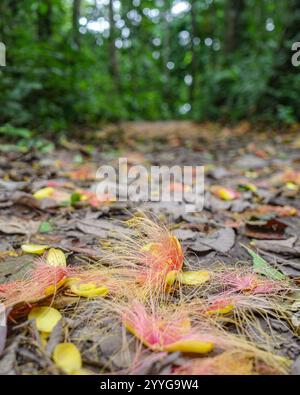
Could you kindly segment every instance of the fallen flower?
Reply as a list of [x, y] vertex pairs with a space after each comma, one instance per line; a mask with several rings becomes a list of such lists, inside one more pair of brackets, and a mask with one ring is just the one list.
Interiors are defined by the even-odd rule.
[[60, 205], [63, 204], [70, 204], [71, 202], [71, 195], [72, 195], [70, 191], [62, 189], [50, 187], [46, 187], [39, 190], [33, 194], [33, 197], [38, 200], [49, 199], [53, 200]]
[[107, 193], [100, 196], [98, 196], [95, 192], [86, 190], [78, 190], [77, 193], [78, 193], [80, 197], [80, 201], [87, 202], [90, 206], [98, 208], [104, 204], [102, 203], [107, 203], [115, 201], [115, 198], [114, 198]]
[[231, 300], [222, 299], [218, 300], [217, 300], [211, 303], [204, 312], [207, 315], [225, 315], [231, 312], [235, 307]]
[[105, 262], [109, 262], [116, 267], [126, 268], [127, 275], [133, 277], [138, 284], [143, 285], [148, 284], [150, 289], [156, 288], [160, 291], [173, 284], [176, 279], [177, 273], [182, 270], [184, 258], [183, 251], [180, 243], [177, 238], [170, 233], [167, 228], [158, 224], [145, 216], [141, 217], [137, 216], [126, 222], [130, 228], [126, 233], [118, 235], [118, 241], [114, 243], [108, 251], [105, 257]]
[[116, 269], [99, 268], [97, 270], [86, 267], [87, 268], [68, 268], [68, 277], [65, 283], [67, 290], [65, 294], [72, 296], [80, 296], [88, 298], [92, 298], [100, 296], [105, 296], [110, 293], [117, 294], [124, 288], [125, 293], [127, 288], [125, 278], [122, 277], [120, 270]]
[[216, 275], [219, 279], [220, 283], [225, 290], [225, 295], [226, 293], [230, 294], [240, 292], [246, 294], [270, 294], [278, 292], [284, 289], [284, 285], [282, 282], [273, 280], [266, 279], [254, 273], [241, 271], [230, 271], [220, 275]]
[[65, 174], [73, 180], [94, 180], [96, 177], [96, 170], [97, 170], [94, 165], [88, 163], [84, 165], [80, 165], [78, 168], [67, 173]]
[[142, 342], [146, 346], [155, 351], [163, 351], [172, 352], [179, 351], [183, 352], [205, 354], [209, 352], [214, 348], [214, 343], [204, 337], [200, 336], [191, 328], [190, 320], [186, 317], [170, 317], [169, 321], [166, 317], [155, 314], [148, 314], [144, 305], [136, 301], [134, 301], [131, 308], [124, 313], [122, 317], [123, 324], [129, 332], [130, 332]]
[[30, 269], [25, 275], [23, 279], [9, 282], [0, 285], [0, 301], [4, 303], [6, 307], [15, 305], [21, 303], [34, 303], [56, 293], [59, 288], [64, 284], [67, 274], [67, 269], [62, 267], [55, 267], [42, 263], [37, 263], [34, 268]]
[[138, 280], [142, 282], [149, 280], [154, 283], [160, 279], [164, 278], [166, 282], [170, 284], [175, 281], [175, 277], [177, 272], [181, 271], [183, 263], [183, 255], [182, 248], [178, 240], [175, 236], [170, 236], [168, 235], [163, 238], [161, 242], [149, 243], [142, 247], [140, 251], [141, 262], [143, 265], [138, 276]]
[[287, 170], [280, 174], [274, 177], [273, 178], [272, 180], [275, 185], [286, 183], [292, 183], [299, 186], [300, 184], [300, 172], [292, 169], [287, 169]]
[[146, 244], [141, 250], [145, 258], [145, 263], [155, 270], [162, 270], [167, 269], [167, 271], [174, 270], [181, 270], [183, 262], [183, 255], [182, 248], [178, 240], [175, 236], [171, 236], [166, 237], [160, 242]]

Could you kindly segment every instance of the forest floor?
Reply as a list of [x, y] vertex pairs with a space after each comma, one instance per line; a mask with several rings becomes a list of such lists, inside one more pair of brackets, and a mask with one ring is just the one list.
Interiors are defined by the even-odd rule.
[[[0, 155], [0, 284], [21, 279], [37, 257], [23, 251], [20, 246], [30, 243], [58, 248], [66, 253], [68, 266], [79, 266], [87, 262], [93, 264], [102, 259], [110, 240], [117, 238], [116, 234], [124, 232], [121, 224], [114, 220], [128, 220], [138, 207], [155, 214], [158, 219], [166, 223], [182, 244], [190, 269], [209, 268], [217, 262], [233, 266], [241, 262], [246, 266], [252, 266], [253, 260], [242, 244], [250, 246], [271, 265], [296, 284], [300, 278], [300, 132], [276, 133], [272, 130], [252, 132], [247, 122], [234, 128], [173, 122], [166, 124], [125, 124], [121, 127], [128, 132], [121, 135], [111, 127], [96, 133], [92, 141], [64, 141], [50, 152], [29, 151], [24, 153], [5, 151]], [[117, 166], [120, 157], [128, 159], [128, 165], [143, 165], [147, 168], [152, 165], [205, 165], [205, 197], [203, 210], [185, 211], [180, 203], [168, 202], [137, 203], [112, 201], [105, 196], [100, 200], [95, 196], [96, 170], [102, 165]], [[125, 372], [132, 360], [122, 352], [121, 331], [99, 335], [95, 329], [95, 322], [90, 318], [94, 311], [93, 300], [84, 301], [68, 294], [61, 289], [52, 306], [64, 311], [68, 339], [80, 348], [85, 368], [95, 373]], [[8, 332], [0, 332], [0, 355], [2, 342], [4, 349], [0, 358], [0, 374], [57, 374], [61, 371], [52, 363], [50, 350], [61, 340], [62, 334], [57, 332], [51, 339], [51, 344], [44, 352], [37, 341], [38, 333], [26, 317], [30, 306], [22, 312], [8, 317]], [[278, 318], [269, 318], [272, 329], [281, 336], [281, 342], [276, 344], [275, 352], [294, 361], [291, 371], [300, 373], [300, 343], [296, 329], [290, 330]], [[143, 365], [137, 373], [170, 373], [175, 365], [173, 354]], [[213, 186], [219, 186], [234, 194], [232, 198], [226, 199]], [[74, 303], [85, 307], [78, 316], [71, 310]], [[49, 188], [40, 197], [36, 192]], [[176, 354], [177, 364], [181, 357]], [[180, 187], [174, 182], [175, 189]]]

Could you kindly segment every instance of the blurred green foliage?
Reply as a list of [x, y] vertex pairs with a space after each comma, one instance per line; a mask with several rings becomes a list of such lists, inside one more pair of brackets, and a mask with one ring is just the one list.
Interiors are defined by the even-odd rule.
[[71, 126], [93, 125], [101, 121], [115, 121], [125, 119], [182, 119], [235, 121], [244, 118], [258, 120], [292, 123], [300, 119], [300, 69], [291, 65], [291, 43], [300, 40], [298, 29], [300, 18], [300, 0], [281, 1], [273, 0], [84, 0], [0, 0], [0, 39], [7, 47], [6, 67], [0, 67], [0, 124], [5, 125], [0, 129], [0, 133], [23, 139], [32, 137], [28, 129], [49, 133], [66, 130]]

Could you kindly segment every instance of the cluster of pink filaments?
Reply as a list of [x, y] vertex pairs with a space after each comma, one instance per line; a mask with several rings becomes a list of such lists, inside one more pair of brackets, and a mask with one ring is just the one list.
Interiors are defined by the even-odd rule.
[[262, 278], [254, 273], [248, 273], [242, 272], [238, 270], [234, 272], [223, 273], [216, 276], [218, 280], [224, 289], [224, 294], [229, 295], [235, 293], [242, 293], [247, 294], [247, 293], [255, 295], [260, 294], [271, 294], [276, 293], [283, 289], [283, 283], [280, 281], [271, 280], [266, 278]]
[[147, 279], [154, 280], [154, 281], [166, 276], [169, 272], [174, 271], [180, 271], [182, 268], [184, 258], [182, 249], [180, 244], [176, 238], [172, 236], [167, 235], [161, 239], [161, 241], [153, 243], [149, 243], [150, 248], [146, 249], [142, 249], [140, 253], [140, 257], [141, 267], [140, 267], [138, 279], [143, 282]]
[[145, 344], [149, 347], [156, 350], [161, 350], [165, 347], [178, 341], [187, 339], [191, 340], [196, 338], [195, 334], [192, 332], [189, 319], [186, 317], [181, 317], [175, 316], [168, 319], [155, 313], [151, 314], [147, 313], [145, 306], [136, 301], [132, 304], [132, 308], [127, 310], [123, 314], [123, 323], [127, 329], [131, 332]]
[[55, 293], [58, 288], [62, 285], [67, 275], [67, 269], [63, 267], [56, 267], [41, 263], [37, 263], [34, 267], [28, 271], [23, 279], [9, 282], [0, 285], [0, 300], [7, 306], [12, 306], [21, 303], [31, 303]]

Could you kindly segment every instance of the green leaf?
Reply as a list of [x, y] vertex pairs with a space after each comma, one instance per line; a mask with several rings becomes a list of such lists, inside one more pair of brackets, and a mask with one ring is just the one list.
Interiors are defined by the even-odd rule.
[[51, 232], [53, 228], [52, 228], [51, 224], [47, 221], [43, 221], [43, 223], [42, 221], [39, 227], [39, 233], [46, 233]]
[[287, 278], [283, 273], [276, 269], [272, 267], [260, 256], [254, 252], [254, 251], [242, 244], [241, 244], [247, 251], [251, 256], [253, 259], [253, 267], [255, 271], [256, 272], [266, 276], [267, 277], [273, 280], [283, 280]]
[[78, 202], [80, 201], [81, 197], [81, 195], [79, 193], [75, 192], [73, 192], [71, 196], [71, 204], [72, 206]]

